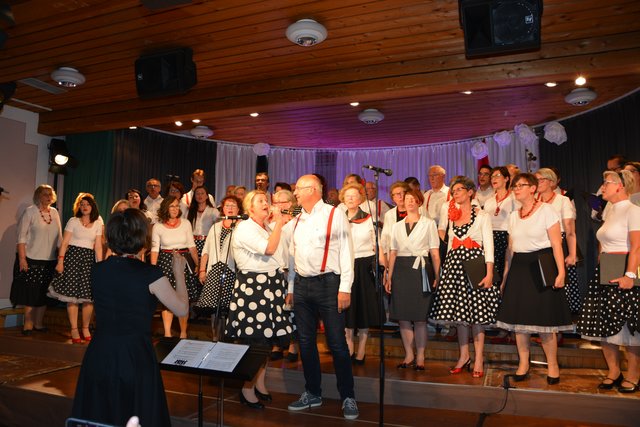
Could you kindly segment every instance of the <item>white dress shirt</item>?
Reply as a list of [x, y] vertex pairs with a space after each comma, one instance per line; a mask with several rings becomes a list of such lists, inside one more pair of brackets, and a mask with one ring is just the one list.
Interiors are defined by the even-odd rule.
[[155, 199], [153, 199], [147, 196], [144, 201], [147, 209], [146, 216], [151, 220], [151, 224], [155, 224], [159, 222], [157, 213], [163, 200], [163, 197], [159, 196]]
[[[298, 217], [290, 221], [287, 225], [293, 227], [290, 251], [290, 257], [292, 261], [290, 272], [294, 271], [304, 277], [321, 276], [321, 265], [324, 256], [328, 221], [333, 206], [326, 204], [321, 200], [314, 205], [310, 213], [303, 210]], [[337, 209], [333, 216], [327, 260], [325, 273], [331, 272], [340, 275], [339, 292], [350, 293], [354, 275], [354, 259], [350, 228], [347, 218], [341, 210]], [[289, 292], [293, 291], [291, 282]]]

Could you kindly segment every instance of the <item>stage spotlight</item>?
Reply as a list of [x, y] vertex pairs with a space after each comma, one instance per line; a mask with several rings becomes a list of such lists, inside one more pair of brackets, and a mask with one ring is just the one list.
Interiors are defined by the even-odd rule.
[[50, 165], [49, 172], [56, 174], [61, 174], [65, 175], [67, 171], [67, 167], [75, 168], [77, 164], [75, 157], [71, 156], [66, 146], [66, 142], [61, 139], [52, 139], [49, 145], [49, 161]]

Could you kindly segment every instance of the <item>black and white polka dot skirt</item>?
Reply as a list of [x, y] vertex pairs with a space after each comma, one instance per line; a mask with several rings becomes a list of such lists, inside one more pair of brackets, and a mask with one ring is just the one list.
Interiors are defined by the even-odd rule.
[[65, 302], [76, 303], [93, 302], [91, 284], [91, 273], [95, 260], [95, 253], [93, 249], [84, 248], [76, 246], [69, 245], [65, 254], [64, 253], [63, 273], [55, 275], [48, 289], [48, 295], [59, 300]]
[[220, 304], [220, 312], [225, 315], [228, 313], [230, 301], [236, 278], [235, 272], [230, 269], [226, 263], [218, 262], [211, 267], [208, 273], [199, 298], [195, 306], [199, 315], [210, 315], [216, 313], [219, 302]]
[[488, 289], [479, 289], [470, 285], [463, 268], [462, 261], [476, 258], [484, 254], [481, 248], [468, 249], [462, 246], [457, 249], [449, 251], [442, 269], [441, 278], [435, 292], [430, 318], [434, 323], [445, 324], [456, 324], [471, 325], [480, 324], [485, 325], [494, 324], [499, 304], [499, 289], [496, 285]]
[[[186, 266], [185, 267], [184, 272], [189, 301], [194, 302], [198, 300], [202, 287], [195, 274], [191, 274]], [[172, 260], [173, 254], [169, 252], [164, 252], [160, 251], [157, 264], [162, 269], [163, 273], [169, 280], [173, 288], [176, 288], [175, 278], [173, 272]]]
[[195, 240], [195, 244], [198, 255], [200, 257], [202, 256], [202, 252], [204, 248], [206, 241], [206, 239], [202, 239], [204, 240]]
[[46, 295], [48, 287], [54, 276], [56, 260], [34, 260], [27, 258], [28, 270], [20, 272], [18, 256], [16, 255], [13, 272], [13, 280], [10, 295], [10, 299], [13, 305], [21, 305], [33, 307], [45, 306], [47, 300]]
[[257, 272], [237, 271], [235, 284], [229, 310], [229, 316], [226, 327], [226, 336], [238, 338], [273, 338], [291, 334], [293, 330], [289, 320], [289, 312], [284, 311], [285, 289], [286, 283], [283, 273], [278, 271], [264, 272]]
[[619, 332], [626, 324], [631, 334], [640, 332], [640, 287], [634, 287], [628, 290], [623, 290], [614, 285], [600, 285], [599, 266], [589, 284], [583, 307], [583, 311], [577, 325], [577, 331], [586, 338], [601, 338], [613, 336]]
[[[565, 286], [566, 291], [570, 309], [573, 314], [577, 314], [581, 312], [583, 299], [581, 293], [581, 288], [578, 279], [578, 275], [577, 270], [575, 265], [566, 267], [567, 282]], [[565, 233], [562, 233], [563, 243], [563, 247], [565, 247], [566, 237]]]
[[494, 277], [493, 281], [495, 286], [499, 286], [501, 284], [503, 277], [505, 262], [505, 257], [508, 244], [508, 231], [493, 231], [494, 247]]

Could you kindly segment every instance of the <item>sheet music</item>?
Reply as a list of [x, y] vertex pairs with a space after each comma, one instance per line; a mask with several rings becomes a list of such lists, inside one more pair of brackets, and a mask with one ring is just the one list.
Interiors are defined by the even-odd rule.
[[214, 346], [209, 354], [202, 363], [200, 367], [204, 369], [208, 369], [227, 372], [232, 372], [249, 348], [249, 345], [233, 344], [218, 342]]
[[182, 339], [165, 358], [161, 363], [170, 365], [174, 365], [212, 370], [227, 372], [232, 372], [249, 348], [249, 345], [231, 344], [220, 342], [216, 343], [205, 341]]

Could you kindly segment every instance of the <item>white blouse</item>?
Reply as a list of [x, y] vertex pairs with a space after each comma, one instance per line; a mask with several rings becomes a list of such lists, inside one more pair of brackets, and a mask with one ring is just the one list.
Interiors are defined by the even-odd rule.
[[237, 268], [242, 271], [257, 272], [266, 272], [276, 270], [284, 267], [284, 261], [281, 241], [278, 247], [273, 255], [266, 255], [265, 253], [268, 243], [268, 239], [272, 232], [270, 228], [266, 229], [262, 227], [251, 218], [241, 222], [237, 225], [232, 238], [232, 249]]
[[61, 221], [57, 210], [51, 206], [48, 213], [42, 214], [48, 219], [50, 214], [51, 221], [48, 225], [41, 216], [39, 206], [31, 205], [24, 211], [19, 220], [17, 230], [18, 234], [17, 239], [17, 244], [25, 244], [27, 258], [35, 260], [55, 260], [57, 249], [62, 241]]
[[[550, 204], [558, 214], [561, 220], [567, 219], [576, 220], [576, 212], [575, 207], [569, 198], [565, 196], [556, 193], [555, 197]], [[561, 232], [565, 232], [563, 221], [560, 221]]]
[[65, 232], [71, 232], [72, 235], [68, 245], [71, 245], [88, 249], [94, 249], [96, 240], [97, 239], [101, 238], [103, 231], [103, 221], [101, 217], [92, 223], [90, 228], [83, 226], [79, 217], [71, 217], [68, 221], [65, 227]]
[[490, 215], [481, 209], [477, 209], [475, 221], [464, 236], [458, 237], [454, 232], [452, 223], [449, 228], [448, 251], [452, 249], [453, 238], [456, 238], [460, 240], [464, 240], [468, 237], [482, 246], [484, 251], [485, 263], [494, 262], [494, 250], [493, 231], [491, 225], [491, 220]]
[[615, 252], [628, 252], [630, 248], [629, 231], [636, 231], [640, 230], [640, 208], [634, 204], [629, 200], [624, 200], [611, 205], [606, 217], [603, 217], [604, 223], [597, 232], [596, 236], [601, 245], [601, 251], [606, 253]]
[[397, 256], [429, 256], [429, 249], [438, 249], [440, 244], [435, 221], [421, 215], [410, 234], [407, 234], [406, 227], [406, 219], [401, 220], [393, 225], [391, 236], [390, 250], [397, 252]]
[[[486, 199], [483, 209], [490, 215], [493, 231], [507, 231], [509, 222], [509, 215], [514, 211], [518, 210], [521, 206], [521, 205], [515, 198], [511, 191], [506, 198], [499, 203], [498, 203], [495, 195], [487, 200]], [[498, 210], [497, 216], [496, 214], [496, 210]]]
[[219, 216], [219, 212], [217, 209], [207, 205], [202, 213], [197, 213], [193, 227], [193, 231], [194, 235], [198, 236], [207, 235], [209, 231]]
[[354, 253], [354, 258], [362, 258], [371, 256], [375, 254], [375, 233], [370, 214], [366, 219], [362, 222], [357, 223], [355, 222], [350, 222]]
[[548, 229], [552, 226], [560, 221], [559, 215], [548, 203], [542, 203], [533, 214], [521, 220], [518, 210], [513, 212], [509, 215], [509, 225], [508, 230], [509, 236], [512, 241], [512, 248], [514, 252], [524, 253], [533, 252], [542, 249], [551, 247], [551, 243], [548, 235]]
[[153, 226], [151, 252], [159, 252], [160, 249], [167, 250], [188, 248], [195, 247], [192, 229], [190, 222], [185, 219], [181, 218], [179, 225], [175, 228], [168, 227], [163, 223], [158, 223]]
[[230, 240], [235, 232], [235, 228], [231, 233], [231, 235], [227, 234], [224, 239], [221, 247], [220, 238], [223, 226], [222, 222], [214, 224], [210, 229], [202, 252], [203, 257], [206, 253], [208, 256], [208, 260], [207, 271], [211, 269], [211, 267], [219, 261], [226, 262], [231, 270], [235, 270], [235, 262], [231, 248]]

